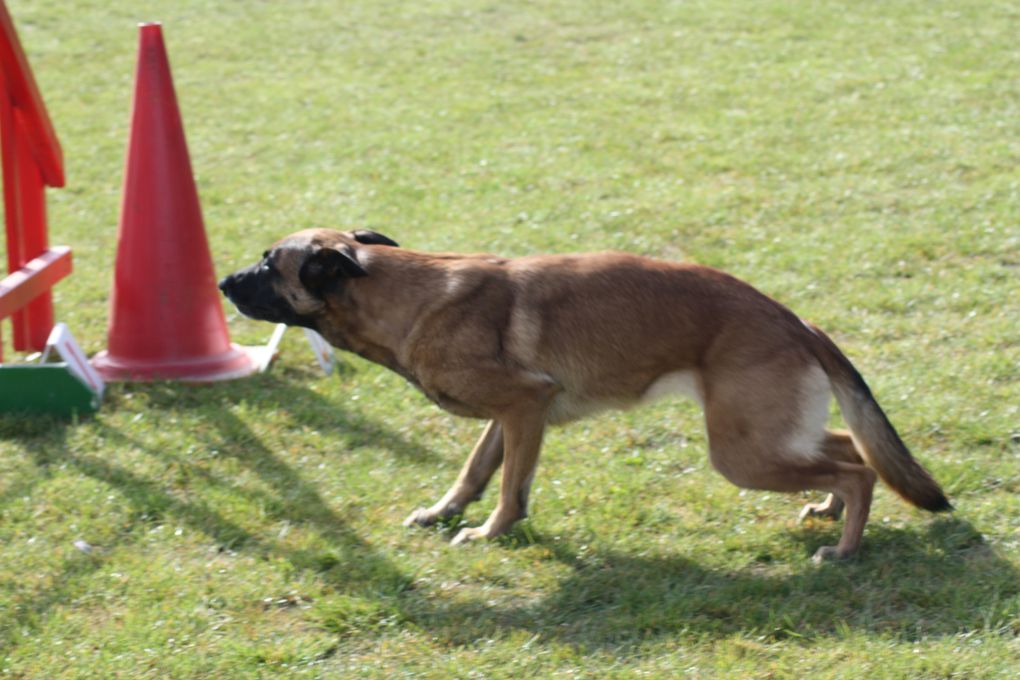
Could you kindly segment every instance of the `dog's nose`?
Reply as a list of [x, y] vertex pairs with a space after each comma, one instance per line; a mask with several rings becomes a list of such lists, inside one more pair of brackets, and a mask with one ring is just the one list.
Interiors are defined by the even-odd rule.
[[220, 290], [225, 294], [228, 292], [228, 288], [230, 283], [230, 276], [222, 278], [218, 285]]

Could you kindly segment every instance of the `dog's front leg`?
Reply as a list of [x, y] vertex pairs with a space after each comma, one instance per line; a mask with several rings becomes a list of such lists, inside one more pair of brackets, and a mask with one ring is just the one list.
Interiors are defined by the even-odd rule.
[[481, 496], [495, 471], [503, 460], [504, 451], [503, 428], [495, 421], [490, 421], [461, 470], [456, 482], [440, 500], [431, 507], [416, 509], [404, 522], [405, 526], [431, 526], [441, 519], [446, 519], [461, 513], [468, 504]]
[[499, 421], [503, 434], [504, 457], [499, 500], [496, 508], [482, 526], [462, 529], [452, 541], [454, 545], [481, 538], [490, 538], [503, 534], [518, 520], [526, 516], [528, 496], [541, 446], [546, 417], [544, 408], [519, 409], [500, 417]]

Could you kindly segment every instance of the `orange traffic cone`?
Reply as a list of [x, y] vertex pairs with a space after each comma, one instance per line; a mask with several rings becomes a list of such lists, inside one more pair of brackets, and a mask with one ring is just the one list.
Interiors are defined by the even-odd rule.
[[211, 381], [239, 378], [257, 370], [249, 351], [230, 342], [205, 234], [202, 216], [160, 24], [141, 24], [130, 137], [126, 160], [124, 186], [108, 335], [108, 349], [93, 357], [92, 363], [105, 380], [162, 380]]

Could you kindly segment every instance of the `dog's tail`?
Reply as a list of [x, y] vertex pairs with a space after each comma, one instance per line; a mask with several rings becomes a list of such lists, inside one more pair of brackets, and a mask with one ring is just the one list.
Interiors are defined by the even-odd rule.
[[935, 480], [912, 456], [874, 397], [862, 377], [849, 360], [826, 334], [813, 325], [806, 324], [813, 337], [811, 344], [813, 352], [827, 374], [837, 401], [851, 432], [855, 445], [867, 463], [874, 468], [884, 482], [906, 500], [916, 506], [934, 512], [953, 510], [952, 506]]

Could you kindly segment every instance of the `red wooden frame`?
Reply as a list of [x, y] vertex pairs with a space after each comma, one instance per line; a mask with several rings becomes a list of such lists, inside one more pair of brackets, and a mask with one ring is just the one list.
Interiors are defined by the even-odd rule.
[[7, 252], [8, 276], [0, 281], [0, 320], [12, 316], [14, 349], [18, 351], [41, 350], [53, 325], [53, 312], [50, 288], [71, 271], [71, 253], [67, 247], [48, 248], [46, 221], [45, 187], [62, 187], [65, 181], [62, 152], [5, 3], [0, 0], [0, 155], [2, 170]]

